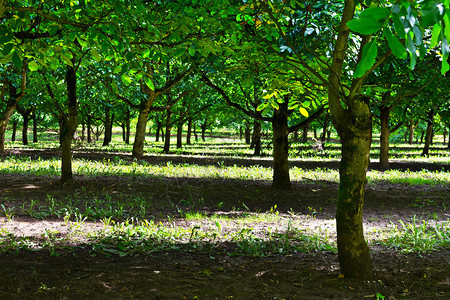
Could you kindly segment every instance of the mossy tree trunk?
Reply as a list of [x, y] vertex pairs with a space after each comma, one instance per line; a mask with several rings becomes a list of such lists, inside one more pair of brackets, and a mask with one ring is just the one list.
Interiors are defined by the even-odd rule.
[[67, 66], [66, 77], [68, 104], [68, 115], [62, 116], [61, 136], [60, 134], [61, 142], [61, 175], [60, 182], [63, 184], [73, 180], [72, 163], [72, 150], [71, 145], [78, 123], [78, 107], [76, 89], [77, 85], [76, 76], [76, 69], [71, 66]]
[[286, 102], [280, 104], [280, 109], [274, 110], [272, 123], [273, 129], [273, 178], [272, 187], [279, 189], [290, 189], [292, 186], [290, 179], [289, 171], [288, 150], [288, 137], [289, 131], [288, 122], [287, 105], [288, 101], [284, 101]]
[[362, 101], [356, 100], [360, 103], [354, 106], [353, 109], [345, 111], [341, 118], [337, 123], [337, 129], [341, 140], [342, 148], [342, 157], [339, 170], [340, 178], [338, 194], [337, 213], [336, 218], [337, 224], [338, 256], [342, 274], [346, 277], [360, 279], [368, 279], [372, 278], [372, 265], [368, 246], [364, 238], [363, 229], [363, 210], [364, 196], [366, 181], [366, 174], [368, 166], [372, 132], [372, 120], [369, 107]]
[[[354, 16], [356, 8], [355, 2], [351, 0], [345, 0], [341, 21], [334, 46], [332, 62], [328, 79], [328, 100], [331, 116], [335, 127], [340, 137], [342, 146], [342, 157], [339, 170], [340, 180], [338, 193], [336, 218], [337, 226], [338, 254], [341, 272], [346, 278], [352, 278], [360, 280], [370, 280], [373, 276], [372, 265], [368, 247], [363, 235], [363, 208], [367, 169], [369, 161], [372, 127], [372, 116], [369, 108], [370, 98], [361, 95], [361, 89], [366, 73], [363, 77], [353, 79], [350, 90], [342, 90], [342, 72], [344, 63], [346, 59], [350, 31], [347, 24]], [[358, 62], [362, 57], [362, 48], [370, 42], [370, 36], [363, 36], [359, 47]]]

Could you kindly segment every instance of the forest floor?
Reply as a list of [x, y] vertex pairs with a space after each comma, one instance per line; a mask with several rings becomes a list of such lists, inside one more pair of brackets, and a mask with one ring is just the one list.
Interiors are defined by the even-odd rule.
[[[450, 248], [423, 253], [406, 253], [374, 243], [370, 243], [375, 276], [372, 281], [355, 281], [340, 277], [338, 258], [334, 251], [315, 251], [258, 257], [230, 255], [227, 251], [213, 254], [204, 252], [171, 250], [155, 252], [147, 255], [127, 255], [101, 254], [85, 241], [79, 241], [79, 245], [57, 249], [53, 252], [48, 249], [11, 251], [0, 254], [0, 299], [128, 299], [132, 298], [153, 299], [380, 299], [450, 299]], [[238, 180], [178, 178], [128, 178], [116, 177], [92, 178], [76, 176], [74, 183], [61, 186], [57, 178], [20, 175], [0, 175], [0, 193], [4, 207], [20, 207], [32, 199], [38, 203], [47, 203], [49, 197], [56, 199], [67, 199], [67, 195], [81, 195], [87, 200], [90, 195], [113, 194], [117, 199], [135, 194], [159, 204], [147, 213], [157, 221], [169, 223], [173, 226], [192, 228], [193, 222], [177, 216], [181, 209], [202, 211], [205, 215], [220, 214], [248, 214], [275, 211], [284, 219], [294, 218], [298, 227], [327, 230], [335, 238], [334, 218], [336, 207], [337, 184], [332, 182], [294, 182], [293, 189], [286, 191], [273, 190], [268, 182], [254, 182]], [[450, 186], [416, 186], [379, 182], [367, 186], [364, 210], [366, 235], [388, 230], [400, 220], [411, 222], [414, 218], [421, 222], [440, 222], [450, 220]], [[57, 228], [59, 236], [68, 234], [69, 223], [57, 218], [35, 218], [17, 213], [12, 219], [0, 218], [0, 229], [18, 236], [42, 237], [45, 230]], [[104, 225], [100, 221], [84, 220], [82, 230], [99, 231]], [[256, 222], [245, 225], [264, 235], [268, 228]], [[197, 201], [194, 205], [185, 201], [187, 193]], [[403, 164], [402, 168], [417, 169], [415, 164]], [[89, 159], [95, 159], [94, 154], [89, 154]], [[103, 159], [105, 154], [99, 154], [98, 159]], [[234, 245], [222, 245], [231, 249]], [[173, 216], [168, 222], [167, 216]]]

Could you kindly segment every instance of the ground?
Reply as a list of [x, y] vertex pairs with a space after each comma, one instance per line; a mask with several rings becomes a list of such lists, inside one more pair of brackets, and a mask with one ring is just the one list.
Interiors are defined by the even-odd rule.
[[[143, 255], [131, 255], [123, 256], [99, 253], [85, 244], [69, 250], [61, 248], [53, 253], [47, 249], [36, 251], [25, 250], [0, 254], [0, 299], [25, 299], [48, 298], [72, 299], [83, 298], [127, 299], [132, 298], [161, 299], [256, 299], [382, 299], [419, 299], [450, 298], [450, 250], [446, 248], [426, 253], [403, 253], [374, 243], [370, 245], [375, 273], [374, 281], [360, 282], [340, 278], [337, 254], [332, 251], [316, 251], [264, 257], [230, 256], [226, 251], [212, 255], [204, 252], [170, 250]], [[292, 190], [285, 191], [273, 190], [268, 182], [256, 182], [216, 179], [123, 178], [119, 177], [92, 178], [76, 176], [74, 183], [63, 186], [59, 185], [58, 178], [17, 175], [0, 175], [0, 195], [5, 195], [4, 205], [18, 207], [32, 198], [43, 203], [50, 197], [58, 199], [77, 194], [136, 194], [162, 204], [149, 213], [157, 220], [194, 207], [205, 214], [242, 212], [244, 201], [246, 213], [269, 211], [275, 207], [281, 216], [295, 215], [298, 226], [333, 230], [337, 184], [332, 182], [295, 182]], [[367, 186], [364, 211], [366, 232], [373, 228], [388, 227], [400, 220], [411, 221], [414, 215], [421, 220], [449, 220], [449, 186], [413, 186], [386, 182]], [[11, 221], [2, 216], [0, 226], [17, 234], [30, 235], [48, 228], [58, 228], [62, 235], [67, 225], [60, 219], [50, 218], [38, 219], [18, 214]], [[187, 192], [193, 194], [192, 199], [202, 199], [196, 204], [179, 201]], [[177, 226], [193, 226], [186, 220], [174, 217], [170, 222]], [[101, 224], [87, 220], [84, 225], [87, 231]], [[416, 169], [417, 165], [407, 164], [401, 168]], [[86, 154], [91, 159], [95, 159], [95, 154]], [[155, 163], [156, 158], [146, 157]], [[257, 232], [259, 224], [253, 224]], [[260, 228], [262, 233], [268, 228]]]

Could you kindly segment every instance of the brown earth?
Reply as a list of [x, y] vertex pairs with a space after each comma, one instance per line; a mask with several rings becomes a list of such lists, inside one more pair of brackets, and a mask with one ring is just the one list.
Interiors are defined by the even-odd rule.
[[[337, 255], [331, 252], [319, 252], [263, 257], [230, 256], [225, 253], [212, 256], [204, 253], [171, 251], [157, 252], [147, 255], [126, 256], [102, 255], [83, 245], [69, 251], [59, 250], [59, 256], [51, 256], [48, 250], [31, 251], [31, 250], [0, 254], [0, 299], [128, 299], [132, 298], [151, 299], [276, 299], [376, 299], [378, 293], [388, 299], [450, 299], [450, 248], [423, 254], [406, 254], [371, 243], [375, 280], [368, 282], [358, 282], [339, 277], [339, 267]], [[179, 208], [200, 210], [208, 214], [244, 210], [248, 212], [268, 211], [275, 206], [282, 216], [294, 211], [299, 221], [304, 220], [303, 226], [313, 227], [318, 224], [333, 223], [337, 184], [329, 182], [295, 182], [292, 190], [284, 191], [273, 190], [268, 182], [250, 182], [234, 180], [222, 180], [178, 178], [95, 178], [77, 177], [74, 183], [61, 187], [56, 178], [8, 175], [0, 175], [0, 190], [1, 202], [7, 207], [17, 207], [34, 199], [44, 203], [49, 196], [61, 200], [70, 195], [92, 195], [103, 194], [118, 195], [137, 194], [160, 204], [148, 214], [157, 220], [169, 215], [176, 216]], [[450, 186], [414, 186], [385, 183], [367, 187], [365, 209], [365, 229], [387, 227], [401, 219], [409, 222], [414, 215], [419, 220], [449, 220]], [[17, 213], [12, 221], [1, 218], [0, 228], [15, 230], [16, 234], [29, 235], [52, 226], [61, 226], [62, 220], [51, 219], [34, 219]], [[187, 192], [194, 199], [203, 199], [200, 203], [182, 205]], [[89, 159], [103, 159], [104, 154], [97, 156], [91, 153]], [[161, 158], [147, 157], [151, 162], [160, 163]], [[403, 166], [412, 170], [420, 168], [413, 164]], [[183, 226], [181, 219], [174, 218], [177, 226]], [[96, 227], [98, 223], [87, 222], [87, 226]], [[312, 207], [315, 211], [315, 218], [310, 218]], [[174, 161], [182, 159], [171, 157]]]

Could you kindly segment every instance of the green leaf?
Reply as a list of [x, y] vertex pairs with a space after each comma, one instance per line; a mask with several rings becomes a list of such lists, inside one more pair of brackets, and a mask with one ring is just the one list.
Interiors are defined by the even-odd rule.
[[155, 90], [155, 87], [153, 82], [151, 78], [150, 77], [146, 77], [144, 80], [144, 81], [147, 86], [147, 87], [153, 91]]
[[119, 90], [116, 82], [114, 81], [112, 81], [112, 88], [113, 92], [117, 94], [118, 92], [119, 94]]
[[441, 29], [441, 25], [439, 23], [435, 23], [437, 24], [434, 24], [432, 32], [432, 38], [430, 43], [430, 47], [433, 48], [437, 46], [440, 37]]
[[384, 32], [390, 48], [395, 56], [401, 59], [406, 59], [407, 55], [405, 47], [404, 47], [398, 39], [394, 36], [389, 28], [386, 28], [385, 32]]
[[188, 50], [189, 55], [194, 56], [196, 52], [194, 48], [193, 47], [189, 47]]
[[362, 11], [359, 16], [361, 18], [367, 18], [376, 20], [380, 20], [385, 18], [390, 14], [390, 10], [388, 8], [384, 7], [371, 7]]
[[268, 107], [268, 103], [266, 102], [265, 102], [261, 104], [257, 107], [257, 111], [262, 111]]
[[13, 53], [10, 53], [10, 54], [6, 56], [1, 59], [0, 58], [0, 63], [5, 64], [5, 63], [9, 63], [12, 59]]
[[448, 59], [443, 59], [442, 62], [441, 72], [442, 74], [446, 74], [450, 69], [450, 66], [447, 60]]
[[22, 64], [23, 64], [22, 60], [19, 55], [18, 52], [19, 51], [14, 51], [12, 56], [12, 60], [16, 68], [17, 67], [18, 69], [22, 68]]
[[445, 24], [444, 33], [447, 40], [450, 40], [450, 11], [447, 11], [443, 18]]
[[442, 6], [442, 4], [432, 1], [431, 1], [426, 4], [423, 7], [421, 11], [421, 25], [426, 28], [431, 26], [437, 23], [442, 19], [444, 10]]
[[309, 115], [308, 111], [304, 108], [302, 107], [300, 107], [299, 112], [300, 110], [300, 114], [307, 118]]
[[14, 46], [14, 44], [13, 43], [9, 43], [5, 45], [4, 46], [3, 51], [3, 55], [5, 55], [5, 56], [9, 54], [12, 50]]
[[72, 63], [71, 59], [70, 59], [66, 56], [64, 54], [60, 53], [62, 60], [63, 58], [64, 63], [72, 67], [73, 67], [73, 63]]
[[131, 84], [132, 80], [130, 76], [126, 73], [122, 74], [121, 78], [123, 83], [127, 86], [129, 86]]
[[376, 39], [373, 39], [373, 40], [364, 46], [361, 60], [358, 64], [354, 73], [353, 77], [356, 78], [362, 77], [374, 64], [377, 56], [377, 46]]
[[279, 110], [279, 106], [277, 102], [275, 101], [273, 101], [270, 103], [272, 107], [276, 110]]
[[94, 47], [93, 49], [92, 47], [91, 52], [95, 61], [100, 62], [102, 59], [100, 55], [96, 49]]
[[408, 51], [410, 54], [410, 68], [413, 69], [415, 68], [416, 63], [417, 59], [417, 55], [416, 48], [411, 38], [411, 36], [409, 33], [407, 36], [407, 40], [406, 47]]
[[394, 15], [393, 14], [392, 19], [394, 23], [394, 26], [397, 33], [397, 36], [402, 39], [406, 37], [406, 32], [403, 24], [400, 19], [398, 15]]
[[373, 34], [380, 30], [383, 24], [383, 23], [377, 20], [370, 18], [361, 18], [359, 19], [353, 19], [348, 22], [347, 21], [347, 26], [353, 31], [359, 33], [363, 35], [368, 35]]
[[32, 61], [28, 63], [28, 66], [30, 70], [31, 71], [33, 72], [39, 69], [39, 65], [34, 61]]

